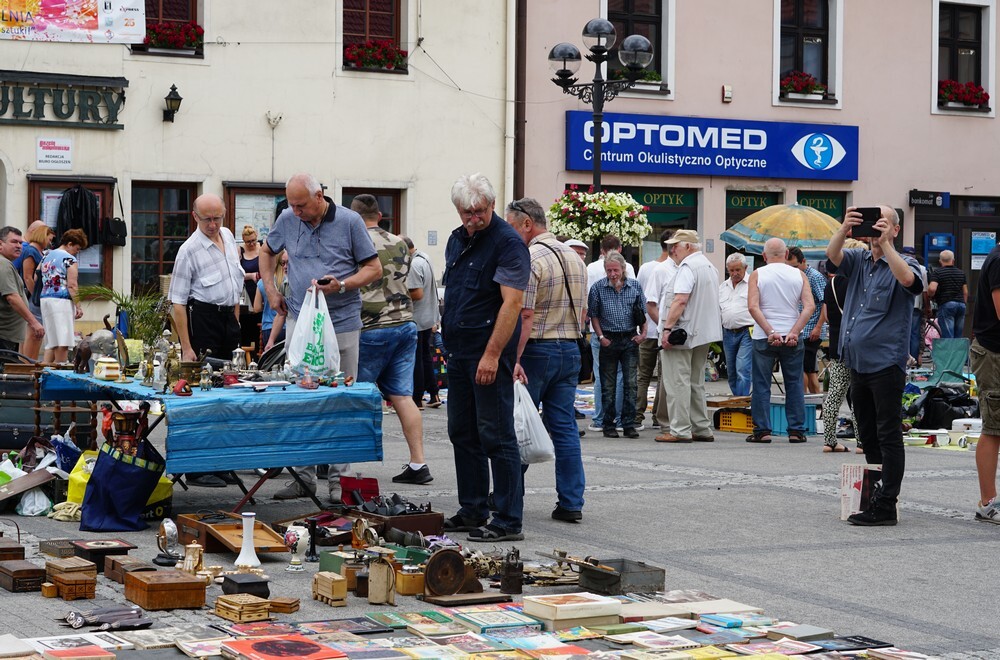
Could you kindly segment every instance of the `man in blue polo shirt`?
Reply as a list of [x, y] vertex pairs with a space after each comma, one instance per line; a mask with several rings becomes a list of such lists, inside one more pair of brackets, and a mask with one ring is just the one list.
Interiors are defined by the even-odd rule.
[[[452, 232], [445, 249], [446, 267], [443, 278], [446, 289], [441, 326], [449, 373], [448, 431], [455, 455], [459, 511], [444, 522], [446, 532], [469, 531], [469, 540], [489, 542], [522, 540], [523, 485], [521, 463], [513, 422], [513, 377], [524, 292], [530, 276], [530, 258], [527, 246], [515, 230], [494, 212], [496, 195], [488, 179], [479, 173], [458, 178], [450, 195], [463, 224]], [[488, 496], [492, 477], [495, 513], [488, 523]]]
[[[357, 377], [362, 303], [359, 289], [382, 277], [382, 267], [363, 220], [356, 212], [336, 205], [324, 195], [320, 183], [311, 174], [296, 174], [285, 183], [288, 206], [277, 218], [262, 246], [260, 260], [260, 272], [273, 273], [275, 255], [286, 249], [289, 259], [288, 270], [289, 298], [282, 296], [269, 276], [263, 279], [269, 303], [278, 313], [287, 313], [286, 336], [291, 338], [307, 290], [314, 285], [324, 294], [337, 338], [340, 356], [340, 369], [348, 376]], [[349, 464], [334, 464], [329, 471], [329, 492], [332, 502], [341, 501], [340, 474], [349, 469]], [[294, 480], [273, 496], [277, 499], [294, 499], [308, 494]], [[299, 473], [309, 488], [315, 491], [315, 470], [310, 466]]]
[[849, 523], [865, 526], [896, 525], [897, 519], [896, 506], [905, 467], [904, 446], [902, 440], [901, 398], [905, 384], [905, 371], [909, 353], [909, 328], [915, 297], [923, 292], [918, 263], [911, 257], [899, 255], [892, 242], [900, 230], [898, 216], [892, 207], [881, 206], [881, 216], [874, 226], [881, 235], [870, 239], [870, 249], [842, 249], [850, 229], [861, 224], [862, 217], [855, 207], [850, 207], [841, 226], [832, 238], [827, 248], [828, 270], [848, 277], [848, 286], [840, 333], [840, 356], [851, 370], [852, 399], [858, 440], [862, 443], [868, 464], [882, 464], [881, 482], [862, 511], [849, 517]]

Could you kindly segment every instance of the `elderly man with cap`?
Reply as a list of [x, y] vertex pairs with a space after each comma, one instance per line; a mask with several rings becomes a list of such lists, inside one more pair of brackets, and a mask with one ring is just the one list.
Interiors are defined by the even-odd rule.
[[[639, 346], [636, 407], [635, 412], [637, 426], [643, 425], [645, 413], [648, 403], [648, 388], [654, 374], [659, 357], [659, 343], [657, 326], [658, 318], [654, 319], [649, 313], [651, 305], [655, 308], [658, 302], [655, 296], [658, 292], [650, 292], [649, 287], [656, 276], [655, 272], [668, 262], [672, 263], [670, 256], [671, 246], [666, 242], [674, 233], [674, 229], [666, 229], [660, 234], [661, 254], [657, 259], [641, 264], [636, 279], [643, 289], [647, 302], [647, 335]], [[668, 420], [662, 387], [657, 387], [652, 414], [652, 429], [658, 429]]]
[[714, 440], [705, 397], [704, 375], [709, 349], [709, 344], [722, 339], [721, 318], [718, 289], [719, 275], [717, 269], [703, 254], [697, 233], [693, 230], [681, 229], [665, 242], [674, 246], [671, 257], [679, 267], [671, 285], [666, 286], [661, 294], [662, 301], [665, 294], [673, 296], [668, 307], [666, 303], [659, 306], [662, 365], [666, 373], [662, 382], [670, 384], [672, 395], [669, 408], [670, 430], [656, 437], [656, 442], [691, 442], [692, 440], [710, 442]]
[[579, 256], [582, 261], [586, 262], [586, 257], [588, 253], [589, 249], [585, 242], [575, 239], [569, 239], [563, 242], [567, 246], [573, 249]]

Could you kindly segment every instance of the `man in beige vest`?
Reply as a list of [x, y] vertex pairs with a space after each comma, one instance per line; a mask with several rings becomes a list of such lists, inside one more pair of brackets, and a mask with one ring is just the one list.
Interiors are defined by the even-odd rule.
[[[673, 294], [669, 307], [660, 304], [660, 333], [664, 374], [663, 381], [672, 389], [669, 408], [670, 430], [656, 437], [656, 442], [682, 442], [701, 441], [710, 442], [714, 440], [705, 397], [705, 370], [710, 342], [721, 341], [722, 335], [718, 289], [719, 275], [717, 270], [702, 252], [698, 235], [694, 230], [677, 230], [665, 243], [676, 246], [670, 256], [678, 265], [677, 273], [665, 294]], [[674, 330], [685, 330], [687, 336], [682, 342]]]

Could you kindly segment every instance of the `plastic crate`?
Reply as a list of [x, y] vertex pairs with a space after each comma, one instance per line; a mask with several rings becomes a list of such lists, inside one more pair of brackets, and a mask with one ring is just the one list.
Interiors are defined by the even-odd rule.
[[722, 431], [740, 433], [751, 433], [753, 430], [753, 425], [752, 418], [748, 411], [731, 409], [723, 409], [716, 411], [714, 417], [714, 424], [716, 429]]
[[[787, 435], [788, 427], [784, 403], [772, 403], [770, 411], [771, 427], [772, 434], [779, 435]], [[805, 404], [805, 433], [811, 435], [816, 434], [816, 412], [817, 406], [813, 404]]]

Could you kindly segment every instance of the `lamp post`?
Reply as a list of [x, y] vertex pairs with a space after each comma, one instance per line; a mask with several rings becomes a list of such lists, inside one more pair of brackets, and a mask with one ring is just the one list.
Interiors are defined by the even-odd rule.
[[642, 71], [653, 59], [652, 45], [646, 37], [639, 35], [625, 37], [619, 49], [619, 59], [626, 68], [626, 79], [609, 81], [604, 78], [601, 67], [608, 59], [608, 55], [616, 40], [616, 30], [611, 22], [603, 18], [593, 18], [585, 26], [582, 33], [584, 43], [590, 52], [585, 58], [595, 63], [595, 74], [592, 83], [577, 83], [577, 78], [573, 77], [581, 63], [581, 53], [577, 47], [569, 43], [560, 43], [552, 48], [548, 58], [556, 77], [551, 80], [566, 93], [575, 96], [593, 107], [593, 185], [595, 193], [601, 191], [601, 165], [603, 130], [603, 110], [605, 102], [612, 100], [621, 92], [633, 87]]

